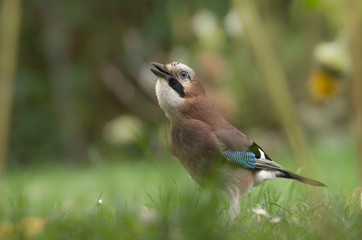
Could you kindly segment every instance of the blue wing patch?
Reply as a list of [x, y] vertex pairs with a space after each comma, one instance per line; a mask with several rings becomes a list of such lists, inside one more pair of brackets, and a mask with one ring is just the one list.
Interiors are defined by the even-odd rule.
[[224, 152], [228, 159], [235, 163], [236, 163], [244, 167], [245, 168], [254, 169], [256, 164], [256, 161], [255, 154], [251, 152], [241, 152], [235, 151], [235, 152], [228, 150], [227, 150]]

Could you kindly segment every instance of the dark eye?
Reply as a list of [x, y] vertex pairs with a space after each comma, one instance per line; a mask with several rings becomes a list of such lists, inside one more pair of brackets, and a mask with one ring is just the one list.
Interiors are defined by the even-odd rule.
[[187, 78], [188, 77], [188, 73], [185, 71], [181, 71], [180, 73], [180, 77], [183, 79]]

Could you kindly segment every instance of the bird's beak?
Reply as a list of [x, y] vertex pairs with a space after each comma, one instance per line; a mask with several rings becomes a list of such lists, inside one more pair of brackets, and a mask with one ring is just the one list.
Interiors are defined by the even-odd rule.
[[173, 76], [168, 70], [167, 71], [164, 65], [160, 63], [154, 62], [152, 62], [151, 65], [157, 69], [151, 68], [149, 69], [157, 76], [162, 78], [167, 79], [170, 77], [174, 77]]

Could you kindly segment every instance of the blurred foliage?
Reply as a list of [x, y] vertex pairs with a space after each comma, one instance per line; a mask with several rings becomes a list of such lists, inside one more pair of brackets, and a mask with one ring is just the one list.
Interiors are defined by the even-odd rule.
[[[123, 0], [91, 1], [29, 0], [23, 2], [23, 8], [19, 49], [19, 56], [11, 134], [10, 164], [25, 164], [29, 162], [60, 160], [78, 164], [90, 162], [94, 154], [107, 155], [116, 151], [138, 153], [129, 149], [130, 143], [118, 143], [114, 145], [108, 141], [109, 123], [122, 115], [141, 120], [133, 142], [133, 149], [137, 149], [140, 142], [145, 143], [156, 153], [161, 149], [158, 142], [160, 138], [168, 139], [163, 124], [166, 119], [156, 103], [153, 89], [155, 80], [148, 68], [151, 61], [165, 62], [174, 61], [182, 62], [194, 68], [204, 84], [209, 96], [215, 104], [232, 123], [246, 131], [256, 130], [255, 136], [270, 133], [266, 138], [279, 139], [279, 127], [260, 74], [243, 33], [243, 24], [227, 1], [200, 1], [162, 0], [158, 1], [142, 0], [137, 1]], [[311, 0], [277, 0], [273, 1], [259, 0], [258, 5], [272, 41], [276, 47], [286, 72], [291, 93], [310, 132], [317, 136], [321, 125], [343, 130], [349, 112], [342, 110], [338, 118], [324, 119], [324, 115], [334, 111], [335, 107], [328, 108], [329, 104], [316, 105], [310, 101], [308, 91], [308, 78], [314, 66], [318, 65], [313, 58], [314, 48], [321, 42], [332, 41], [344, 34], [340, 18], [335, 6], [338, 1]], [[336, 98], [342, 99], [342, 109], [346, 106], [343, 90]], [[121, 124], [115, 131], [133, 131]]]

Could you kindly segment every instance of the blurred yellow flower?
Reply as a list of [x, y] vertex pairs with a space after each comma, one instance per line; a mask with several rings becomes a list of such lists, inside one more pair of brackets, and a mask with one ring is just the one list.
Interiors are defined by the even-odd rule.
[[0, 224], [0, 239], [7, 239], [14, 235], [20, 233], [18, 232], [22, 232], [24, 236], [29, 237], [30, 237], [40, 232], [44, 227], [46, 222], [45, 219], [34, 217], [30, 217], [32, 218], [24, 218], [22, 219], [18, 222], [5, 222]]

